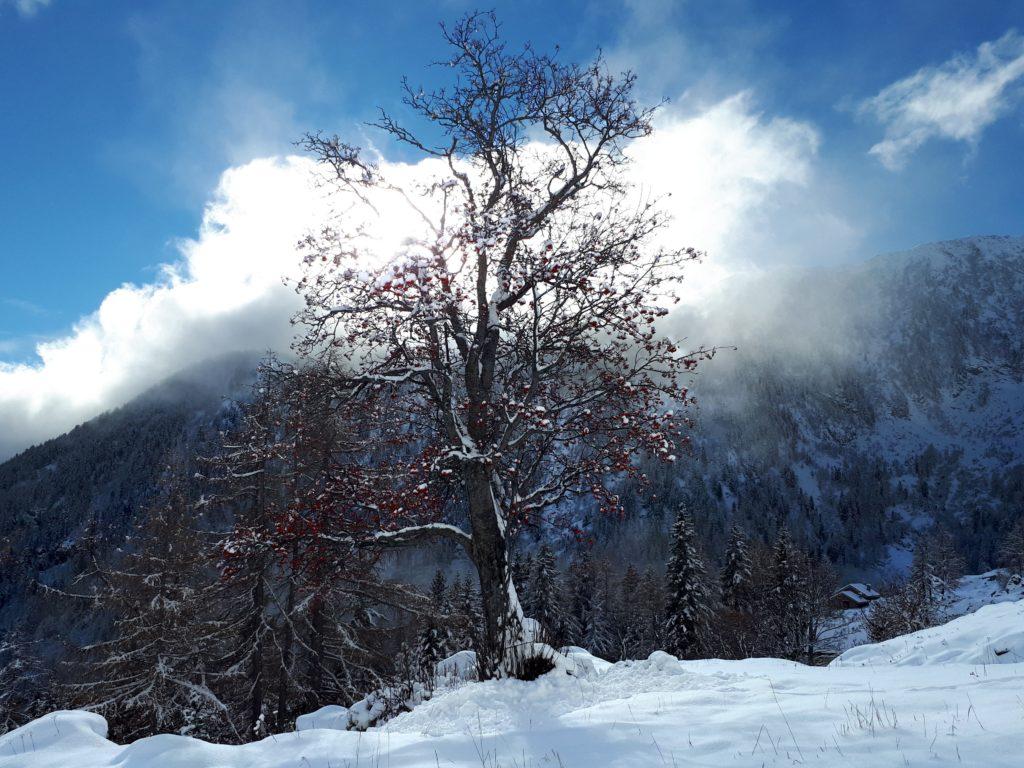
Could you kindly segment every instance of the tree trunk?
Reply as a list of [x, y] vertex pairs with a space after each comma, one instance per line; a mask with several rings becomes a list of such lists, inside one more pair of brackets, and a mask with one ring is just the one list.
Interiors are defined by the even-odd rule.
[[[261, 568], [256, 580], [253, 585], [251, 596], [252, 600], [251, 608], [252, 612], [247, 632], [251, 633], [254, 644], [250, 661], [250, 708], [249, 737], [256, 736], [261, 727], [261, 719], [263, 712], [264, 685], [263, 676], [264, 653], [262, 625], [265, 599], [263, 585]], [[246, 642], [250, 639], [245, 637]]]
[[326, 683], [325, 644], [326, 618], [321, 595], [315, 595], [310, 610], [311, 614], [310, 623], [311, 628], [310, 647], [312, 655], [311, 668], [311, 689], [315, 697], [317, 707], [322, 706], [326, 698], [325, 681]]
[[484, 624], [478, 660], [480, 679], [509, 676], [516, 652], [520, 650], [522, 642], [522, 611], [511, 576], [507, 537], [491, 491], [489, 468], [482, 464], [475, 463], [468, 466], [465, 473], [472, 536], [471, 557], [478, 572]]
[[288, 582], [286, 603], [284, 607], [283, 626], [283, 636], [281, 642], [277, 696], [277, 705], [275, 721], [278, 730], [283, 731], [289, 724], [289, 707], [290, 687], [294, 654], [294, 641], [293, 619], [295, 607], [295, 584], [290, 578]]

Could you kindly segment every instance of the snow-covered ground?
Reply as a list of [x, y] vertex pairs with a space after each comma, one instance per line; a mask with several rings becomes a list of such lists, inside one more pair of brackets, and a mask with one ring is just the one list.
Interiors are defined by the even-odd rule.
[[828, 667], [809, 667], [774, 659], [681, 662], [661, 652], [644, 661], [577, 665], [587, 671], [578, 677], [555, 672], [534, 682], [498, 681], [457, 685], [379, 728], [358, 732], [316, 728], [276, 736], [245, 746], [216, 746], [180, 736], [162, 735], [121, 747], [105, 739], [105, 722], [97, 715], [81, 712], [54, 713], [0, 738], [0, 768], [431, 768], [471, 766], [520, 768], [554, 766], [855, 766], [859, 768], [902, 766], [1019, 766], [1024, 764], [1024, 601], [991, 605], [942, 627], [847, 652]]

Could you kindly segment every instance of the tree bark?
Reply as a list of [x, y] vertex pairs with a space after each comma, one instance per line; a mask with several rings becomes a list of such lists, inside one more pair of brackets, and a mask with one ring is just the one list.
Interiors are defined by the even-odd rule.
[[478, 657], [478, 669], [481, 680], [509, 676], [516, 654], [521, 648], [523, 615], [511, 576], [507, 538], [499, 511], [496, 507], [491, 488], [489, 468], [480, 462], [467, 465], [465, 473], [469, 514], [472, 531], [471, 557], [478, 572], [484, 625]]
[[263, 658], [264, 654], [262, 626], [265, 599], [262, 572], [261, 568], [252, 588], [251, 597], [252, 601], [251, 606], [252, 613], [248, 628], [254, 642], [250, 664], [249, 676], [250, 680], [250, 709], [249, 736], [255, 734], [260, 727], [261, 719], [263, 712], [264, 686], [263, 673]]

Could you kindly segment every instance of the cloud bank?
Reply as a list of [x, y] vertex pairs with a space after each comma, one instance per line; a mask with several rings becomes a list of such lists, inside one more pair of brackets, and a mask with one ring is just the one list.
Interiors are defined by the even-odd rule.
[[943, 138], [965, 142], [972, 146], [976, 145], [985, 129], [1020, 102], [1021, 92], [1010, 87], [1024, 78], [1024, 37], [1012, 30], [998, 40], [982, 43], [973, 55], [958, 55], [936, 67], [925, 67], [906, 78], [892, 84], [860, 105], [861, 112], [872, 115], [886, 127], [885, 138], [868, 150], [888, 169], [897, 170], [904, 166], [908, 157], [930, 139]]
[[[207, 206], [198, 235], [178, 243], [179, 261], [164, 266], [158, 279], [146, 285], [123, 285], [108, 293], [95, 313], [81, 319], [65, 336], [37, 345], [38, 362], [0, 365], [0, 457], [53, 436], [126, 401], [175, 372], [216, 356], [241, 351], [286, 350], [293, 334], [289, 319], [299, 300], [281, 279], [298, 271], [297, 240], [331, 215], [338, 215], [337, 203], [316, 180], [316, 167], [308, 159], [291, 157], [254, 160], [226, 171]], [[674, 243], [708, 250], [710, 258], [687, 276], [690, 300], [695, 301], [727, 273], [753, 268], [747, 244], [764, 239], [766, 222], [778, 217], [777, 202], [789, 189], [812, 190], [819, 137], [812, 125], [780, 117], [767, 118], [757, 112], [749, 92], [695, 110], [676, 107], [660, 114], [654, 135], [631, 148], [634, 180], [655, 194], [671, 194], [665, 203], [676, 217], [664, 236]], [[400, 243], [402, 226], [388, 213], [378, 244], [385, 250]], [[386, 166], [391, 177], [415, 178], [429, 172], [428, 164]]]

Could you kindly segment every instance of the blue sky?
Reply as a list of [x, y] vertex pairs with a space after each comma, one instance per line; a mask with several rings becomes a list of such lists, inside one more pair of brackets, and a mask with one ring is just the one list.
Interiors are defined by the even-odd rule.
[[[145, 287], [166, 280], [159, 266], [182, 261], [182, 238], [202, 241], [200, 226], [224, 172], [257, 158], [287, 154], [305, 130], [326, 129], [379, 148], [390, 160], [407, 157], [366, 126], [378, 106], [398, 108], [400, 76], [429, 84], [436, 73], [423, 64], [444, 55], [436, 23], [455, 19], [470, 6], [459, 2], [154, 2], [106, 0], [0, 0], [0, 401], [6, 373], [40, 367], [38, 343], [62, 343], [91, 319], [109, 294], [126, 282]], [[704, 133], [728, 130], [731, 119], [748, 121], [736, 141], [760, 142], [751, 156], [771, 167], [771, 154], [787, 159], [787, 169], [766, 169], [771, 181], [747, 179], [730, 210], [735, 217], [765, 221], [758, 234], [775, 242], [757, 265], [835, 263], [928, 241], [975, 234], [1021, 234], [1024, 205], [1024, 40], [1024, 1], [745, 2], [739, 1], [634, 2], [523, 2], [494, 4], [510, 40], [560, 47], [565, 58], [585, 59], [601, 47], [613, 65], [636, 68], [645, 99], [669, 99], [669, 114], [679, 118], [711, 114]], [[720, 250], [724, 264], [756, 260], [749, 235], [715, 233], [702, 246]], [[840, 231], [832, 248], [816, 221]], [[735, 189], [713, 179], [708, 189]], [[116, 402], [100, 396], [95, 407]]]

